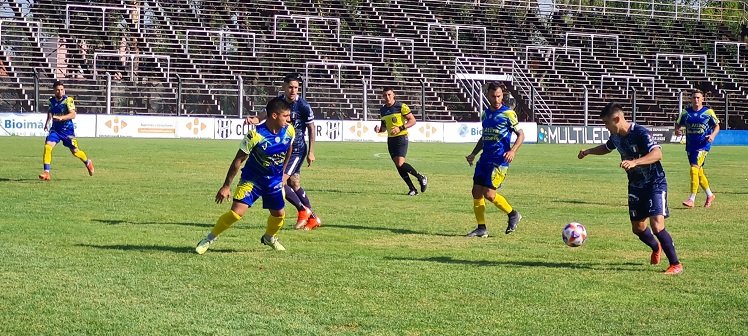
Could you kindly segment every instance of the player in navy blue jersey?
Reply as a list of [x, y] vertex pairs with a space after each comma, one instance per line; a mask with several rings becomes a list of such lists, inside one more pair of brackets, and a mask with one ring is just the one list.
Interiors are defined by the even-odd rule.
[[[503, 104], [503, 98], [506, 88], [501, 83], [489, 83], [487, 90], [487, 96], [490, 104], [481, 115], [482, 135], [472, 151], [466, 158], [467, 162], [472, 166], [476, 156], [479, 152], [483, 151], [476, 165], [472, 186], [473, 207], [478, 227], [469, 233], [467, 237], [488, 237], [485, 216], [485, 199], [492, 203], [508, 216], [508, 224], [504, 234], [509, 234], [516, 230], [518, 224], [522, 217], [508, 202], [505, 197], [497, 193], [497, 189], [501, 188], [507, 173], [510, 164], [524, 141], [524, 132], [518, 128], [518, 122], [516, 114], [511, 108]], [[512, 133], [517, 135], [515, 142], [511, 145]]]
[[[43, 156], [43, 172], [39, 175], [39, 179], [47, 181], [51, 179], [51, 169], [52, 151], [58, 142], [62, 142], [64, 146], [69, 148], [72, 154], [83, 162], [90, 176], [94, 175], [94, 168], [93, 163], [79, 147], [74, 130], [75, 126], [72, 120], [76, 117], [76, 109], [73, 98], [65, 95], [65, 89], [62, 82], [57, 81], [53, 85], [55, 96], [49, 99], [49, 108], [46, 121], [44, 127], [45, 131], [49, 129], [49, 133], [45, 141]], [[52, 121], [51, 129], [49, 126], [50, 121]]]
[[[672, 238], [665, 228], [665, 220], [669, 215], [667, 200], [667, 183], [665, 173], [660, 162], [662, 158], [662, 151], [660, 146], [645, 127], [626, 120], [622, 106], [616, 103], [610, 103], [605, 106], [600, 115], [611, 135], [607, 143], [578, 152], [578, 158], [582, 159], [588, 155], [605, 155], [617, 149], [621, 157], [620, 167], [626, 170], [628, 178], [628, 200], [629, 214], [633, 233], [637, 235], [639, 239], [652, 249], [650, 264], [660, 264], [660, 255], [663, 250], [669, 261], [669, 266], [664, 274], [679, 274], [684, 270], [678, 259]], [[646, 222], [649, 218], [649, 228]]]
[[[307, 166], [311, 166], [315, 159], [314, 149], [315, 143], [314, 120], [314, 114], [309, 103], [300, 95], [300, 91], [302, 80], [298, 74], [289, 74], [283, 78], [283, 94], [277, 97], [284, 99], [291, 107], [290, 121], [296, 131], [293, 143], [293, 149], [285, 173], [288, 177], [285, 189], [285, 197], [298, 211], [297, 221], [295, 225], [295, 229], [313, 230], [321, 225], [321, 219], [313, 210], [309, 197], [301, 185], [300, 172], [306, 158]], [[256, 117], [247, 117], [245, 123], [256, 124], [260, 120]], [[305, 139], [305, 135], [309, 137], [308, 145]]]
[[689, 208], [693, 208], [699, 185], [705, 191], [706, 195], [705, 207], [711, 207], [715, 197], [710, 188], [709, 183], [703, 168], [707, 155], [711, 148], [711, 145], [719, 132], [720, 128], [719, 121], [714, 111], [708, 106], [704, 106], [704, 93], [700, 90], [693, 90], [691, 100], [691, 106], [687, 107], [679, 116], [675, 124], [675, 131], [676, 135], [681, 135], [683, 126], [686, 128], [686, 150], [690, 166], [690, 197], [681, 204]]
[[[221, 203], [231, 197], [230, 185], [241, 167], [241, 178], [234, 193], [231, 209], [227, 212], [220, 216], [211, 232], [199, 242], [195, 249], [198, 254], [204, 255], [220, 234], [242, 218], [249, 207], [253, 205], [261, 197], [263, 208], [268, 209], [270, 214], [267, 220], [266, 232], [260, 239], [261, 243], [281, 251], [285, 250], [276, 237], [285, 220], [283, 193], [284, 180], [288, 177], [284, 174], [284, 169], [288, 164], [288, 159], [292, 151], [295, 129], [288, 123], [290, 116], [290, 106], [281, 98], [274, 98], [267, 105], [267, 120], [249, 132], [244, 138], [229, 168], [224, 183], [216, 194], [216, 203]], [[240, 166], [246, 161], [244, 168]]]
[[410, 190], [407, 195], [415, 197], [418, 193], [410, 177], [411, 174], [418, 179], [421, 192], [425, 192], [427, 187], [428, 181], [426, 176], [418, 173], [414, 167], [405, 161], [408, 149], [408, 128], [412, 127], [416, 124], [416, 120], [409, 108], [405, 103], [396, 100], [393, 87], [385, 87], [382, 91], [382, 95], [384, 104], [380, 109], [380, 113], [381, 121], [380, 125], [374, 127], [375, 133], [386, 132], [388, 137], [388, 151], [394, 164], [399, 174]]

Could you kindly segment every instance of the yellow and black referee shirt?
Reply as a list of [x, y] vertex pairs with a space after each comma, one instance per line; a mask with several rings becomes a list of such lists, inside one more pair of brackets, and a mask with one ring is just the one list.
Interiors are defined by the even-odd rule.
[[392, 106], [383, 105], [380, 109], [380, 113], [381, 119], [385, 124], [387, 131], [389, 137], [394, 137], [408, 134], [408, 130], [404, 128], [398, 134], [393, 135], [388, 131], [396, 127], [401, 127], [405, 125], [406, 121], [405, 116], [411, 113], [409, 107], [405, 104], [396, 100]]

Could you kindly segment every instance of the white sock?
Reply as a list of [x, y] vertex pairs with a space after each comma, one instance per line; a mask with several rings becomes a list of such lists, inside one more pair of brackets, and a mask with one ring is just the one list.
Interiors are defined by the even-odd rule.
[[696, 195], [697, 194], [694, 193], [690, 194], [689, 199], [689, 200], [694, 201], [695, 201]]
[[711, 197], [713, 194], [710, 188], [706, 188], [708, 189], [705, 189], [705, 192], [708, 197]]

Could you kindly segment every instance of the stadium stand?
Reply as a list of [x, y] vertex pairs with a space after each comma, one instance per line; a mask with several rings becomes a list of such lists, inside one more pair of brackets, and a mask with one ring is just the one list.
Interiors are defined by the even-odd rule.
[[[484, 98], [475, 91], [491, 77], [507, 75], [514, 79], [509, 87], [521, 119], [556, 124], [579, 124], [584, 122], [585, 90], [589, 96], [588, 109], [594, 113], [609, 100], [628, 102], [636, 96], [638, 121], [650, 125], [670, 125], [678, 113], [679, 97], [695, 87], [704, 90], [721, 119], [725, 117], [725, 99], [729, 99], [730, 127], [746, 128], [748, 101], [748, 47], [740, 38], [740, 29], [746, 30], [745, 6], [733, 10], [716, 0], [700, 10], [675, 6], [676, 2], [584, 1], [476, 0], [470, 1], [406, 0], [257, 0], [242, 2], [219, 0], [76, 0], [68, 1], [0, 0], [0, 111], [44, 111], [50, 83], [57, 78], [67, 84], [68, 93], [76, 98], [80, 113], [220, 115], [257, 114], [267, 98], [277, 94], [283, 74], [298, 72], [305, 78], [305, 93], [319, 118], [359, 119], [378, 116], [379, 88], [392, 85], [420, 118], [431, 120], [475, 120]], [[40, 86], [43, 106], [35, 106], [35, 82]], [[107, 103], [107, 86], [111, 86], [111, 103]]]

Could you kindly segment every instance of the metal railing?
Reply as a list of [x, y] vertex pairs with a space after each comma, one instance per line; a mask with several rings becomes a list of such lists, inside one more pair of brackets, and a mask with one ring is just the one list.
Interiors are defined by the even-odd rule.
[[[109, 6], [89, 5], [67, 4], [65, 8], [65, 29], [69, 29], [70, 25], [70, 8], [80, 8], [97, 9], [101, 9], [101, 13], [102, 23], [101, 30], [106, 32], [106, 17], [105, 12], [108, 10], [123, 10], [129, 12], [138, 9], [135, 7], [123, 7]], [[137, 31], [141, 32], [140, 23], [137, 26]]]
[[251, 36], [252, 44], [252, 57], [256, 57], [256, 34], [249, 32], [234, 32], [222, 30], [199, 30], [189, 29], [185, 31], [185, 49], [187, 54], [189, 54], [190, 33], [196, 33], [215, 34], [219, 35], [219, 55], [223, 56], [226, 49], [227, 51], [230, 46], [228, 42], [226, 42], [224, 36], [238, 35], [243, 36]]
[[427, 47], [431, 47], [431, 31], [433, 26], [443, 27], [454, 28], [456, 33], [455, 43], [459, 48], [459, 34], [461, 29], [466, 30], [475, 30], [482, 31], [483, 35], [483, 44], [482, 44], [484, 51], [487, 47], [487, 28], [484, 26], [471, 25], [453, 24], [447, 24], [437, 23], [431, 22], [433, 23], [428, 23], [427, 36]]
[[601, 34], [593, 33], [571, 32], [565, 32], [565, 41], [564, 46], [568, 46], [569, 35], [570, 36], [589, 37], [591, 41], [591, 45], [590, 47], [592, 56], [594, 53], [595, 49], [594, 45], [596, 37], [609, 38], [607, 39], [614, 38], [616, 45], [615, 54], [618, 58], [619, 54], [619, 36], [615, 34]]
[[94, 71], [94, 79], [98, 79], [98, 72], [97, 61], [100, 56], [113, 57], [119, 58], [117, 61], [121, 62], [121, 58], [129, 59], [130, 71], [130, 78], [134, 80], [136, 78], [135, 71], [136, 58], [141, 59], [141, 58], [148, 59], [165, 59], [167, 63], [166, 69], [166, 73], [164, 75], [166, 79], [166, 83], [170, 82], [171, 57], [166, 55], [138, 54], [123, 54], [115, 53], [99, 52], [95, 52], [94, 55], [93, 65]]
[[455, 57], [454, 81], [462, 87], [465, 92], [470, 94], [469, 103], [480, 112], [489, 103], [483, 92], [482, 81], [509, 81], [518, 92], [529, 99], [528, 105], [535, 120], [541, 123], [553, 124], [553, 112], [535, 87], [523, 68], [514, 59], [499, 59], [476, 57]]
[[337, 30], [336, 37], [338, 43], [340, 43], [341, 27], [341, 22], [340, 18], [318, 16], [302, 15], [290, 14], [292, 15], [279, 14], [274, 16], [273, 21], [273, 39], [277, 38], [278, 18], [302, 19], [305, 21], [305, 28], [304, 35], [309, 42], [309, 25], [310, 21], [332, 21], [336, 23]]
[[392, 37], [377, 37], [357, 35], [351, 36], [350, 49], [350, 60], [353, 61], [354, 55], [354, 44], [355, 40], [361, 40], [380, 41], [382, 50], [381, 55], [381, 62], [384, 62], [385, 46], [385, 41], [405, 42], [409, 42], [411, 51], [410, 50], [409, 58], [412, 62], [414, 59], [414, 47], [415, 47], [413, 39]]
[[37, 32], [34, 37], [37, 43], [40, 43], [41, 27], [41, 22], [35, 21], [16, 20], [10, 19], [4, 19], [0, 20], [0, 44], [2, 44], [2, 27], [4, 23], [15, 23], [27, 25], [29, 24], [33, 24], [37, 26]]
[[725, 41], [715, 41], [714, 44], [714, 54], [713, 56], [716, 61], [717, 57], [717, 46], [721, 44], [722, 45], [732, 45], [736, 46], [736, 50], [737, 54], [736, 61], [738, 63], [740, 63], [740, 47], [748, 45], [748, 43], [739, 42]]
[[717, 0], [711, 0], [703, 5], [688, 5], [681, 1], [653, 0], [646, 1], [616, 0], [569, 0], [564, 3], [554, 0], [554, 11], [563, 10], [581, 12], [600, 13], [604, 15], [615, 15], [636, 16], [654, 18], [681, 19], [690, 19], [698, 21], [720, 21], [744, 23], [748, 21], [748, 5], [745, 1]]
[[[581, 72], [582, 66], [582, 52], [581, 48], [571, 47], [556, 47], [550, 46], [533, 45], [525, 47], [525, 57], [524, 64], [527, 66], [529, 63], [529, 55], [531, 49], [538, 50], [551, 50], [551, 65], [553, 70], [555, 70], [556, 50], [560, 50], [565, 52], [568, 56], [568, 51], [572, 50], [577, 52], [579, 62], [578, 67]], [[547, 55], [542, 56], [548, 56]]]
[[604, 83], [605, 79], [626, 79], [626, 97], [628, 100], [629, 96], [630, 80], [642, 80], [651, 81], [651, 98], [654, 99], [655, 97], [655, 78], [647, 76], [638, 76], [616, 75], [602, 75], [600, 81], [600, 96], [602, 99], [603, 95]]
[[680, 60], [680, 64], [679, 71], [682, 76], [683, 74], [683, 63], [684, 59], [703, 59], [704, 65], [703, 73], [705, 77], [707, 73], [707, 55], [701, 54], [685, 54], [663, 53], [657, 53], [655, 62], [656, 60], [655, 74], [659, 76], [659, 68], [660, 70], [659, 62], [661, 57], [665, 59], [670, 58], [677, 58]]

